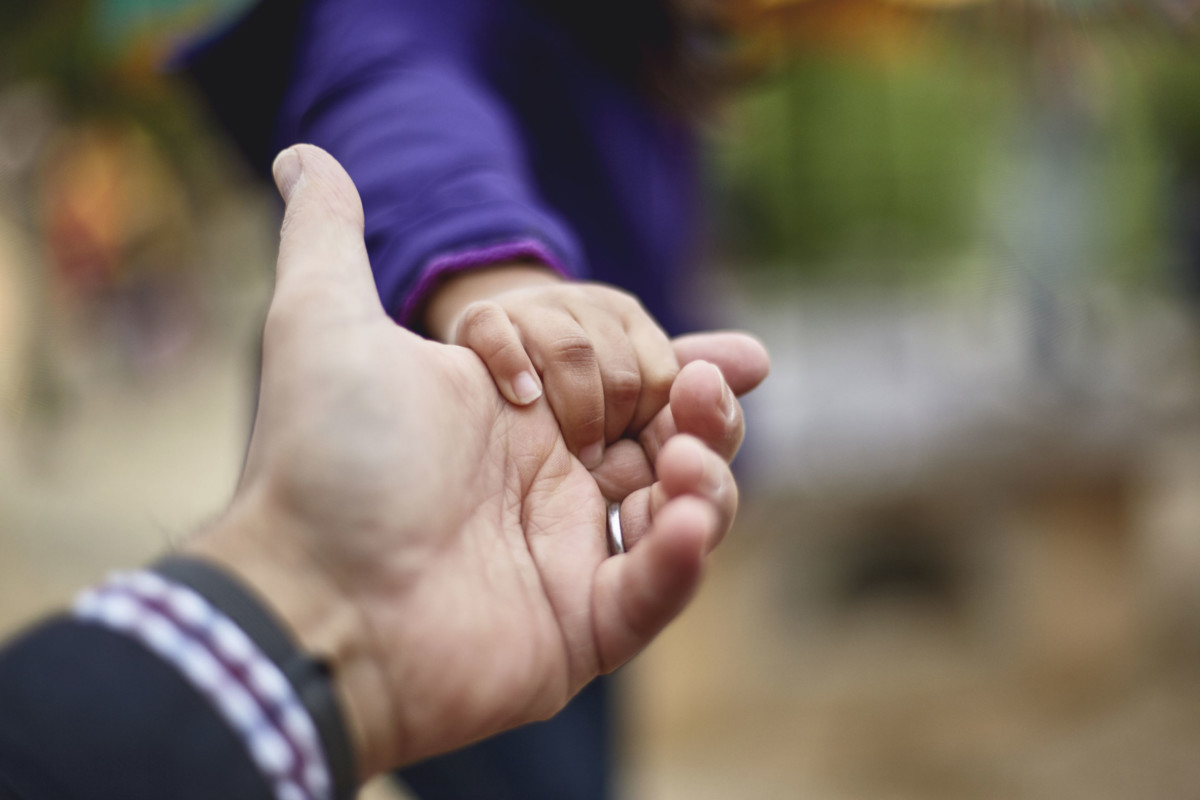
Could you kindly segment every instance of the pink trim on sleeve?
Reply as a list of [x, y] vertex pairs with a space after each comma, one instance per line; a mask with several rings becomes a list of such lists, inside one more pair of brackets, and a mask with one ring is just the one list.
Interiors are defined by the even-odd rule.
[[555, 254], [543, 243], [534, 239], [521, 239], [446, 254], [435, 257], [428, 263], [414, 289], [402, 305], [399, 316], [400, 324], [409, 325], [417, 311], [422, 307], [437, 284], [446, 276], [458, 272], [516, 260], [532, 260], [540, 262], [566, 278], [573, 277]]

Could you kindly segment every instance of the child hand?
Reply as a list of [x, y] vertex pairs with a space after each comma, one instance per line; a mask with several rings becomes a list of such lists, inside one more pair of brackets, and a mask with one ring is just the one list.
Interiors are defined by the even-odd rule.
[[517, 405], [530, 405], [544, 393], [560, 425], [566, 444], [589, 470], [601, 463], [606, 445], [641, 430], [668, 401], [670, 388], [680, 367], [666, 334], [632, 295], [603, 284], [567, 281], [538, 266], [516, 264], [463, 274], [442, 287], [430, 303], [425, 316], [426, 326], [435, 338], [472, 349], [484, 361], [504, 398]]

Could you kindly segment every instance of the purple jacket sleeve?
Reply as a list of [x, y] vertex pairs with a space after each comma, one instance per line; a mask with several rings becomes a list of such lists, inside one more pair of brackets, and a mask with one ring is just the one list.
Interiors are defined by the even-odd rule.
[[366, 241], [384, 307], [402, 322], [409, 323], [441, 273], [514, 258], [535, 258], [569, 276], [582, 277], [586, 270], [580, 245], [566, 225], [539, 199], [529, 172], [518, 126], [480, 73], [479, 54], [488, 43], [492, 10], [508, 4], [492, 0], [439, 0], [435, 2], [406, 2], [402, 0], [314, 0], [301, 21], [293, 78], [279, 122], [280, 147], [303, 140], [327, 149], [347, 168], [362, 195], [366, 216]]

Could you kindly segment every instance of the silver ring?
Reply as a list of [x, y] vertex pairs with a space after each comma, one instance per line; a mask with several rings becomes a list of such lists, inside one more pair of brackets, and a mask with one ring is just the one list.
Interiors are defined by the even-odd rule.
[[608, 504], [607, 517], [607, 537], [610, 555], [625, 553], [625, 547], [620, 516], [620, 502], [613, 502]]

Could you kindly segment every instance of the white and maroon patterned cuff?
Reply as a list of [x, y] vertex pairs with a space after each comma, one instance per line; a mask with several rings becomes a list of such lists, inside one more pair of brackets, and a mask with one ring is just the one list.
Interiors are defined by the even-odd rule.
[[332, 796], [331, 776], [316, 727], [285, 675], [236, 624], [194, 590], [147, 571], [116, 573], [104, 583], [79, 595], [73, 607], [74, 617], [110, 628], [134, 638], [171, 665], [211, 702], [214, 708], [240, 737], [254, 763], [272, 787], [277, 800], [329, 800]]
[[408, 327], [417, 321], [413, 318], [423, 306], [438, 283], [447, 276], [459, 272], [519, 260], [529, 260], [541, 263], [568, 279], [571, 274], [557, 256], [540, 240], [526, 238], [470, 248], [437, 256], [428, 263], [416, 285], [401, 307], [399, 321]]

